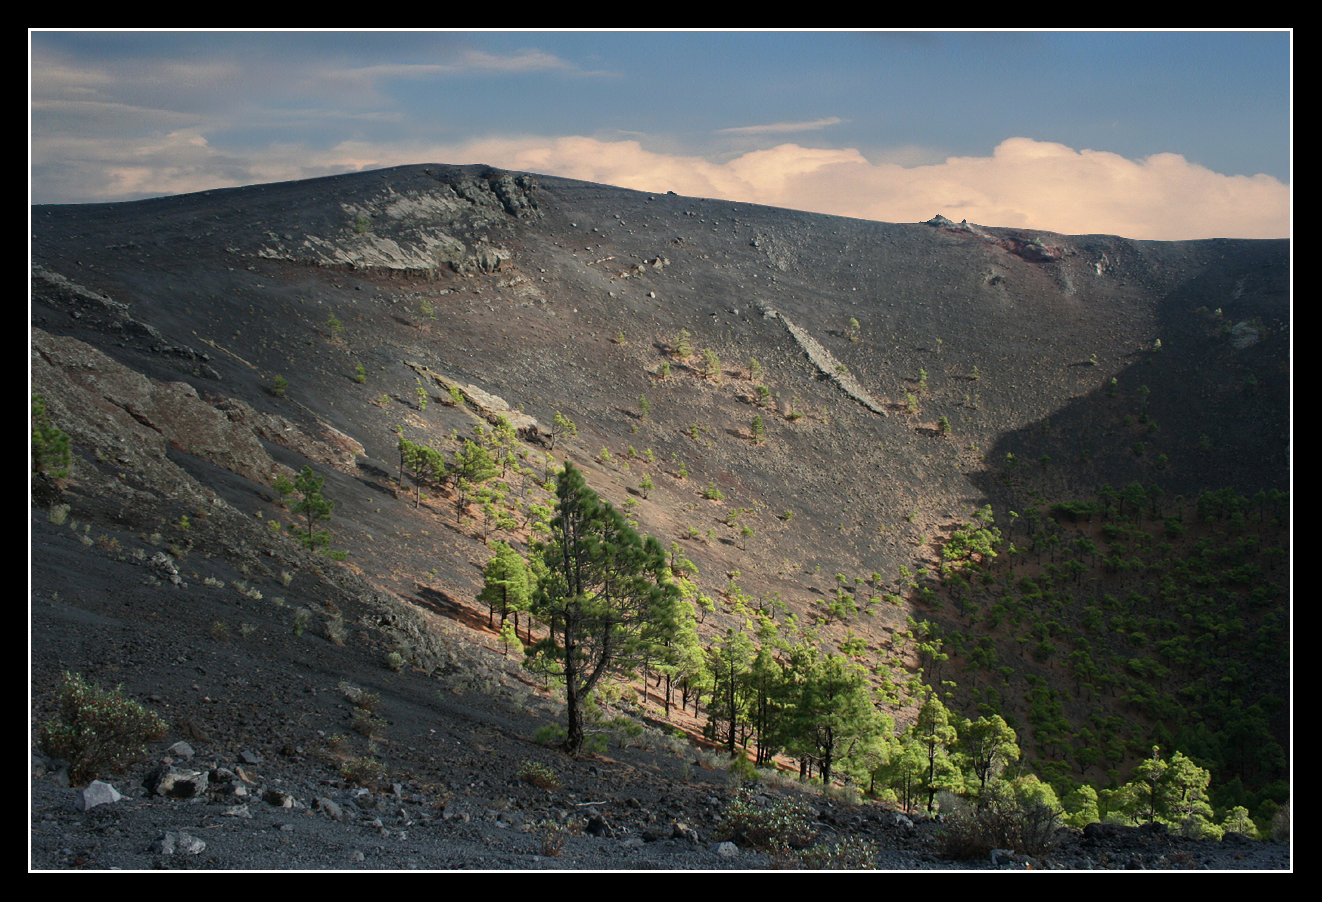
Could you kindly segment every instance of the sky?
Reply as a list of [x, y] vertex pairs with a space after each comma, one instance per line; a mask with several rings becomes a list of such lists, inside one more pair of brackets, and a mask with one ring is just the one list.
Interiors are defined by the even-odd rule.
[[1163, 240], [1290, 237], [1292, 118], [1292, 32], [1104, 32], [650, 31], [270, 32], [30, 31], [30, 202], [75, 203], [115, 201], [420, 163], [478, 163], [660, 192], [725, 199], [891, 222], [922, 222], [938, 214], [986, 225]]

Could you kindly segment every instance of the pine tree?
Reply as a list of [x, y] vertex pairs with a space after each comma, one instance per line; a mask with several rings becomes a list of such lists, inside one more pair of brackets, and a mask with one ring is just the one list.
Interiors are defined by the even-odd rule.
[[910, 812], [924, 786], [923, 778], [928, 769], [928, 762], [923, 744], [915, 737], [912, 726], [903, 735], [887, 741], [882, 763], [872, 773], [873, 784], [879, 783], [895, 791], [904, 811]]
[[914, 738], [921, 746], [926, 768], [924, 787], [927, 793], [927, 811], [931, 815], [936, 792], [940, 789], [947, 788], [951, 770], [948, 751], [957, 739], [957, 732], [951, 724], [950, 713], [934, 692], [929, 691], [927, 699], [921, 708], [913, 728]]
[[51, 424], [44, 397], [40, 394], [31, 393], [31, 418], [32, 440], [31, 449], [33, 474], [43, 472], [54, 478], [63, 478], [67, 476], [71, 460], [71, 442], [67, 435]]
[[553, 450], [558, 439], [565, 436], [574, 437], [578, 434], [577, 425], [557, 410], [554, 415], [552, 428], [549, 435], [549, 449]]
[[984, 797], [988, 780], [1007, 764], [1020, 758], [1020, 751], [1015, 733], [999, 714], [972, 721], [962, 718], [959, 724], [957, 749], [968, 770], [978, 781], [980, 799]]
[[502, 633], [511, 614], [515, 617], [514, 625], [517, 629], [517, 612], [527, 610], [531, 601], [532, 589], [528, 566], [520, 554], [505, 542], [495, 542], [495, 554], [484, 569], [485, 586], [477, 598], [489, 607], [489, 625], [494, 625], [495, 611], [500, 610], [500, 626]]
[[829, 785], [837, 759], [846, 754], [858, 743], [880, 729], [881, 723], [874, 706], [865, 672], [839, 655], [829, 655], [819, 659], [815, 653], [805, 658], [806, 665], [799, 673], [798, 691], [793, 698], [794, 743], [801, 757], [807, 755], [817, 764], [824, 785]]
[[744, 632], [731, 628], [723, 641], [709, 647], [707, 667], [712, 676], [712, 695], [707, 707], [709, 719], [705, 731], [709, 738], [725, 745], [731, 758], [735, 757], [741, 723], [746, 725], [747, 713], [747, 680], [756, 652], [751, 640]]
[[[274, 485], [282, 500], [287, 496], [297, 494], [299, 498], [290, 510], [295, 514], [305, 516], [307, 524], [306, 533], [300, 535], [300, 541], [306, 548], [314, 550], [328, 546], [332, 540], [328, 530], [317, 531], [316, 526], [318, 522], [330, 519], [335, 504], [321, 494], [325, 478], [317, 476], [310, 466], [306, 466], [293, 483], [283, 477], [277, 477]], [[343, 552], [337, 552], [333, 555], [343, 555]]]
[[642, 538], [609, 503], [602, 502], [573, 465], [567, 463], [557, 480], [557, 507], [549, 541], [534, 546], [546, 567], [534, 594], [533, 609], [540, 620], [551, 627], [548, 637], [534, 645], [532, 656], [539, 665], [564, 679], [568, 725], [564, 749], [576, 756], [584, 745], [584, 706], [593, 689], [608, 671], [628, 671], [646, 660], [655, 660], [672, 635], [676, 620], [671, 609], [678, 601], [678, 593], [670, 580], [665, 553], [656, 538]]

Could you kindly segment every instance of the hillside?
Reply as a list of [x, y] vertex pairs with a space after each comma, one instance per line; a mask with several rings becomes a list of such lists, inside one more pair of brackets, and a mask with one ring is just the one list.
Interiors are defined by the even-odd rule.
[[[1247, 497], [1289, 489], [1289, 243], [1280, 241], [1145, 242], [952, 224], [883, 224], [465, 167], [428, 165], [112, 205], [32, 208], [31, 384], [75, 449], [69, 478], [38, 489], [32, 513], [32, 688], [39, 718], [63, 669], [126, 688], [222, 746], [309, 750], [347, 728], [342, 681], [368, 686], [400, 714], [375, 747], [383, 768], [433, 786], [456, 781], [437, 772], [427, 716], [482, 769], [468, 733], [474, 720], [522, 742], [555, 717], [555, 703], [515, 665], [477, 664], [479, 646], [500, 649], [478, 595], [495, 540], [523, 549], [553, 466], [571, 460], [593, 488], [694, 567], [708, 643], [762, 610], [813, 628], [825, 650], [861, 638], [869, 668], [887, 660], [913, 675], [921, 662], [899, 636], [935, 617], [919, 586], [933, 585], [950, 534], [988, 504], [1003, 530], [1028, 507], [1095, 497], [1102, 486], [1157, 485], [1173, 507], [1223, 489]], [[520, 431], [504, 497], [460, 495], [457, 484], [401, 485], [400, 438], [454, 455], [465, 440], [490, 435], [500, 414]], [[310, 465], [324, 479], [340, 566], [291, 542], [273, 483]], [[1124, 766], [1151, 737], [1152, 723], [1117, 706]], [[913, 720], [916, 696], [898, 692], [889, 709], [899, 728]], [[300, 713], [244, 715], [253, 695]], [[1050, 665], [1035, 674], [1057, 689], [1076, 677]], [[1288, 699], [1288, 668], [1278, 669], [1266, 694]], [[1267, 654], [1288, 658], [1285, 634], [1269, 632]], [[424, 715], [437, 684], [459, 693]], [[1270, 731], [1288, 749], [1284, 714], [1271, 715]], [[675, 717], [669, 726], [700, 734], [703, 719]], [[557, 413], [575, 423], [576, 435], [552, 435]], [[655, 689], [645, 715], [660, 725], [665, 715]], [[1086, 778], [1107, 780], [1101, 761]]]

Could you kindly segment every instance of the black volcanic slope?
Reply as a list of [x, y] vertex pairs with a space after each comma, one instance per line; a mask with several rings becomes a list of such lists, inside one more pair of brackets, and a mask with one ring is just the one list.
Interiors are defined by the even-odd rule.
[[[239, 703], [256, 685], [233, 668], [303, 668], [287, 693], [333, 690], [336, 670], [402, 695], [463, 667], [454, 642], [421, 635], [430, 616], [484, 629], [487, 614], [474, 599], [489, 552], [477, 507], [459, 512], [447, 490], [414, 504], [397, 485], [399, 435], [448, 450], [473, 433], [492, 394], [548, 430], [558, 410], [579, 426], [552, 454], [582, 466], [595, 489], [697, 564], [702, 591], [717, 596], [735, 570], [744, 589], [807, 616], [846, 578], [935, 564], [937, 541], [986, 503], [1000, 520], [1027, 503], [1024, 483], [1006, 477], [1007, 458], [1036, 469], [1031, 489], [1041, 501], [1093, 498], [1100, 485], [1160, 484], [1169, 498], [1229, 487], [1245, 495], [1289, 487], [1289, 243], [1282, 241], [1151, 242], [961, 225], [877, 223], [468, 167], [420, 166], [110, 205], [32, 208], [32, 383], [75, 444], [75, 467], [62, 489], [74, 530], [33, 508], [33, 695], [45, 699], [60, 669], [81, 670], [209, 722], [211, 731], [276, 748], [340, 729], [309, 712], [294, 738], [273, 736], [271, 714], [228, 726], [199, 696]], [[345, 568], [305, 553], [266, 526], [287, 516], [273, 505], [272, 478], [311, 464], [335, 501], [334, 544], [349, 552]], [[311, 647], [281, 626], [301, 604], [323, 621], [350, 623], [349, 643]], [[850, 625], [880, 648], [911, 612], [907, 601]], [[169, 547], [188, 588], [156, 587], [147, 558]], [[256, 617], [269, 621], [268, 649], [225, 634]], [[527, 465], [542, 471], [547, 442], [525, 428]], [[406, 651], [413, 669], [395, 676], [379, 664], [390, 649]], [[722, 606], [703, 625], [717, 635], [742, 619]], [[251, 585], [265, 601], [205, 583]], [[450, 404], [448, 383], [464, 388], [465, 404]], [[823, 640], [839, 640], [845, 626], [826, 624]], [[645, 499], [637, 486], [645, 473], [657, 484]], [[754, 416], [763, 419], [766, 441], [753, 441]], [[488, 536], [523, 543], [526, 531]], [[685, 331], [695, 354], [676, 350]]]

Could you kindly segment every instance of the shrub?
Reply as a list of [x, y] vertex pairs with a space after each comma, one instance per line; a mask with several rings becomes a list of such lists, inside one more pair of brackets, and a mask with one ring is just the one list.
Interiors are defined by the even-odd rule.
[[946, 859], [963, 860], [987, 857], [993, 849], [1010, 849], [1029, 855], [1042, 855], [1050, 849], [1059, 823], [1059, 811], [1046, 801], [1028, 796], [1018, 798], [1007, 793], [997, 794], [989, 786], [989, 797], [982, 808], [970, 813], [955, 814], [948, 819], [939, 839], [939, 855]]
[[518, 779], [543, 789], [550, 790], [555, 790], [560, 788], [562, 784], [560, 778], [549, 768], [534, 761], [525, 761], [517, 775]]
[[385, 769], [379, 762], [370, 757], [361, 756], [344, 762], [340, 766], [341, 776], [349, 783], [369, 788], [373, 788], [382, 781], [385, 775]]
[[782, 869], [826, 870], [873, 870], [877, 868], [877, 859], [880, 850], [876, 843], [856, 837], [849, 837], [833, 845], [818, 845], [802, 850], [781, 850], [773, 856], [773, 868]]
[[368, 710], [360, 708], [355, 710], [351, 720], [351, 730], [369, 739], [379, 739], [385, 726], [385, 722], [371, 714]]
[[541, 831], [541, 853], [547, 857], [557, 857], [561, 854], [570, 829], [565, 825], [552, 820], [545, 820], [534, 826]]
[[325, 634], [330, 642], [337, 645], [342, 645], [349, 636], [349, 632], [344, 625], [344, 618], [337, 614], [325, 622]]
[[534, 735], [534, 742], [540, 745], [549, 746], [561, 745], [567, 736], [567, 730], [558, 724], [552, 724], [539, 728]]
[[81, 675], [65, 671], [59, 691], [59, 715], [40, 726], [39, 744], [48, 755], [70, 761], [69, 774], [72, 781], [80, 784], [91, 780], [101, 771], [107, 769], [119, 770], [130, 761], [145, 754], [148, 743], [164, 735], [167, 726], [161, 718], [138, 703], [122, 696], [122, 687], [105, 690], [87, 683]]
[[817, 835], [813, 823], [813, 813], [806, 803], [796, 798], [781, 798], [771, 799], [757, 795], [749, 788], [740, 791], [724, 812], [718, 830], [718, 838], [730, 839], [752, 848], [764, 850], [802, 848], [808, 845]]
[[739, 754], [730, 761], [728, 768], [728, 773], [741, 784], [753, 784], [758, 782], [760, 776], [756, 767], [743, 754]]

